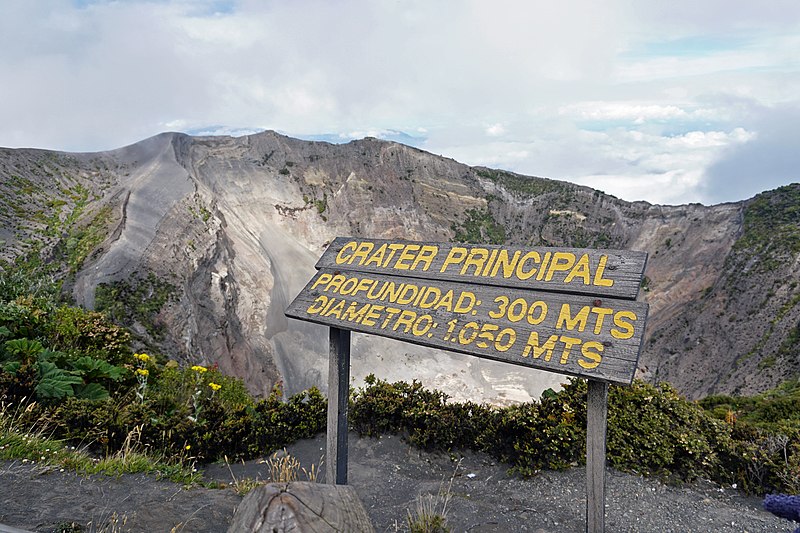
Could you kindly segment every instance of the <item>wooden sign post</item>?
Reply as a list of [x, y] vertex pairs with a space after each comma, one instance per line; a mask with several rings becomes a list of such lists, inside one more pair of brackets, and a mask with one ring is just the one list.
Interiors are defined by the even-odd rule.
[[587, 531], [603, 531], [606, 411], [608, 383], [631, 384], [636, 369], [649, 306], [636, 300], [647, 258], [645, 252], [562, 248], [532, 248], [336, 238], [316, 264], [318, 271], [285, 312], [289, 317], [330, 326], [328, 441], [328, 482], [347, 483], [347, 414], [350, 331], [373, 334], [427, 346], [589, 379], [587, 435]]
[[350, 354], [350, 331], [331, 326], [329, 333], [330, 342], [329, 361], [329, 401], [327, 417], [327, 447], [328, 463], [326, 467], [326, 479], [331, 483], [343, 485], [347, 484], [348, 446], [348, 410], [349, 388]]

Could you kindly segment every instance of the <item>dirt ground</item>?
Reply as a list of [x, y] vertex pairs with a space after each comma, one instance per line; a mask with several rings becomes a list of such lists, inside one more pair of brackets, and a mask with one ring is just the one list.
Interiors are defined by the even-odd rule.
[[[507, 474], [507, 465], [499, 464], [485, 454], [446, 455], [422, 453], [395, 436], [364, 440], [350, 434], [349, 483], [355, 487], [377, 532], [407, 530], [406, 518], [423, 501], [441, 504], [440, 489], [450, 494], [446, 512], [448, 522], [454, 532], [559, 532], [584, 531], [586, 498], [585, 469], [577, 467], [564, 472], [543, 472], [530, 480]], [[187, 488], [141, 475], [83, 477], [56, 469], [8, 461], [0, 462], [0, 524], [30, 531], [51, 532], [71, 523], [101, 531], [158, 532], [162, 531], [225, 532], [241, 499], [231, 487], [235, 479], [253, 478], [268, 479], [268, 466], [257, 461], [234, 465], [215, 464], [205, 467], [205, 478], [229, 484], [225, 489]], [[667, 486], [657, 481], [608, 470], [606, 488], [606, 530], [616, 532], [789, 532], [793, 525], [760, 509], [760, 500], [705, 482], [682, 487]], [[319, 464], [324, 452], [324, 437], [294, 443], [288, 450], [307, 469]], [[109, 527], [116, 518], [116, 529]]]

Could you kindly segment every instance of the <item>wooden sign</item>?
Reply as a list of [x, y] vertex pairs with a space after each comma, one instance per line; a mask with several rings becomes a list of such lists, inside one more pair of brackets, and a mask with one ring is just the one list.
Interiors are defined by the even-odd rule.
[[422, 280], [404, 277], [324, 269], [319, 271], [286, 311], [286, 316], [344, 329], [382, 336], [421, 345], [577, 376], [618, 383], [630, 384], [635, 373], [648, 307], [643, 303], [609, 298], [475, 285], [446, 281]]
[[474, 284], [576, 293], [627, 299], [635, 299], [640, 287], [647, 256], [646, 252], [542, 247], [526, 248], [446, 243], [431, 243], [361, 239], [339, 237], [332, 242], [316, 265], [318, 269], [325, 268], [428, 279], [446, 280]]
[[587, 417], [587, 532], [604, 532], [605, 451], [608, 383], [630, 384], [636, 370], [648, 309], [647, 304], [635, 302], [648, 258], [645, 252], [564, 248], [532, 248], [377, 240], [341, 237], [334, 240], [317, 263], [318, 272], [285, 311], [289, 317], [330, 326], [329, 393], [326, 482], [347, 484], [347, 405], [349, 389], [350, 330], [495, 360], [588, 378]]

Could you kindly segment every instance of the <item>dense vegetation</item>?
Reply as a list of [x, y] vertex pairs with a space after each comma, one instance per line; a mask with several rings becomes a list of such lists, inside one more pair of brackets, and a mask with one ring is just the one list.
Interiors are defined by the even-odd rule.
[[506, 240], [506, 231], [504, 227], [496, 221], [488, 210], [468, 209], [465, 213], [466, 219], [457, 225], [454, 221], [451, 225], [451, 230], [455, 233], [453, 238], [454, 242], [469, 243], [503, 244]]
[[756, 257], [760, 260], [753, 267], [758, 271], [766, 271], [773, 270], [793, 257], [800, 251], [800, 184], [792, 184], [759, 194], [747, 203], [744, 214], [743, 233], [734, 246], [734, 251], [738, 253], [732, 257], [744, 263]]
[[[131, 333], [111, 322], [106, 315], [58, 303], [57, 292], [44, 283], [0, 271], [0, 459], [41, 453], [34, 445], [20, 446], [20, 434], [46, 424], [48, 437], [66, 445], [80, 443], [97, 458], [109, 457], [131, 447], [132, 435], [139, 448], [154, 451], [164, 464], [183, 464], [190, 453], [192, 461], [215, 461], [224, 457], [242, 459], [261, 457], [293, 441], [324, 431], [326, 401], [316, 388], [284, 400], [278, 388], [267, 398], [253, 398], [238, 379], [222, 375], [214, 366], [182, 368], [162, 355], [134, 353]], [[609, 388], [608, 461], [614, 468], [681, 481], [703, 477], [754, 492], [800, 492], [800, 382], [794, 380], [766, 394], [752, 398], [710, 397], [699, 403], [683, 400], [671, 386], [635, 382], [633, 386]], [[366, 436], [397, 432], [422, 449], [444, 451], [473, 450], [489, 453], [523, 475], [533, 475], [542, 469], [563, 469], [581, 463], [585, 458], [586, 384], [572, 379], [560, 392], [548, 391], [540, 401], [498, 409], [484, 404], [450, 402], [444, 393], [426, 389], [418, 382], [389, 383], [370, 376], [364, 388], [352, 391], [350, 411], [352, 428]]]
[[[749, 405], [740, 414], [735, 399], [718, 397], [710, 401], [708, 410], [698, 403], [685, 400], [667, 383], [656, 386], [637, 381], [630, 387], [610, 386], [609, 401], [607, 459], [610, 465], [621, 470], [656, 476], [676, 482], [703, 478], [757, 493], [776, 491], [796, 493], [800, 490], [800, 383], [787, 384], [777, 396], [771, 394], [741, 400]], [[388, 383], [370, 377], [365, 388], [355, 394], [351, 410], [352, 426], [362, 434], [375, 436], [385, 432], [402, 433], [414, 444], [428, 450], [472, 449], [490, 453], [523, 475], [533, 475], [543, 469], [563, 469], [585, 461], [586, 383], [572, 378], [560, 392], [547, 391], [540, 401], [503, 408], [494, 408], [484, 405], [448, 402], [444, 393], [424, 389], [419, 383]]]

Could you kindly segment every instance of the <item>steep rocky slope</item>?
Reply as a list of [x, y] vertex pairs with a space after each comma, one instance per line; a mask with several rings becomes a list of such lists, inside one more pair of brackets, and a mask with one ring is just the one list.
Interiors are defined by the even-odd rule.
[[[0, 258], [9, 261], [41, 257], [66, 279], [66, 287], [78, 303], [103, 310], [134, 327], [146, 345], [188, 361], [219, 364], [222, 369], [245, 378], [252, 390], [266, 392], [281, 378], [288, 393], [326, 382], [326, 329], [284, 318], [284, 308], [311, 276], [314, 263], [330, 240], [340, 235], [433, 240], [465, 240], [526, 245], [562, 245], [645, 250], [650, 253], [642, 298], [651, 304], [646, 343], [640, 363], [642, 377], [669, 380], [690, 396], [732, 391], [755, 392], [798, 374], [799, 267], [800, 186], [785, 187], [744, 202], [707, 207], [696, 204], [675, 207], [625, 202], [587, 187], [466, 165], [407, 146], [370, 139], [339, 145], [295, 140], [270, 132], [246, 137], [195, 137], [166, 133], [119, 150], [90, 154], [70, 154], [33, 150], [0, 150]], [[356, 334], [353, 371], [356, 382], [371, 371], [386, 379], [421, 379], [458, 397], [502, 402], [524, 400], [559, 382], [563, 377]]]

